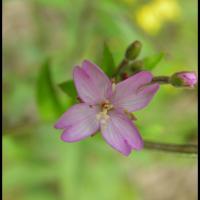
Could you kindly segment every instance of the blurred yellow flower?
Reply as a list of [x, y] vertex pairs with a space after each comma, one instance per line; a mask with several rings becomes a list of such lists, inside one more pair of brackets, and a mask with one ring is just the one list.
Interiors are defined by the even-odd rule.
[[136, 14], [136, 20], [139, 25], [142, 28], [147, 32], [151, 34], [153, 34], [157, 33], [160, 28], [161, 25], [160, 20], [159, 18], [158, 20], [156, 13], [153, 11], [152, 6], [146, 5], [142, 7]]
[[156, 2], [154, 6], [156, 11], [157, 11], [157, 15], [164, 19], [169, 20], [173, 20], [177, 18], [175, 17], [178, 17], [180, 13], [180, 8], [177, 2], [178, 1], [170, 0], [156, 0]]
[[147, 33], [152, 34], [156, 34], [161, 28], [163, 24], [164, 23], [168, 21], [172, 21], [176, 20], [180, 13], [180, 8], [178, 4], [175, 0], [154, 0], [154, 1], [141, 7], [136, 14], [136, 21], [142, 29], [144, 29]]

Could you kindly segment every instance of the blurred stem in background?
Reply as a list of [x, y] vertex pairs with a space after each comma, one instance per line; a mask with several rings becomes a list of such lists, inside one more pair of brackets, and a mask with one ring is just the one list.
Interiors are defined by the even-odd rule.
[[190, 154], [197, 154], [198, 152], [198, 146], [193, 144], [173, 144], [161, 143], [146, 141], [144, 141], [144, 147], [147, 149], [153, 150], [157, 150], [167, 152], [177, 153]]

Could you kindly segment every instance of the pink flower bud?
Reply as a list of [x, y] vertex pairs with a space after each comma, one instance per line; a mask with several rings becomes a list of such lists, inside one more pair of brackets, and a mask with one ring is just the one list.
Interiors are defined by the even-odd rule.
[[172, 75], [170, 79], [171, 84], [177, 87], [194, 87], [194, 86], [197, 82], [197, 77], [195, 73], [190, 71], [181, 71], [183, 72], [178, 72]]

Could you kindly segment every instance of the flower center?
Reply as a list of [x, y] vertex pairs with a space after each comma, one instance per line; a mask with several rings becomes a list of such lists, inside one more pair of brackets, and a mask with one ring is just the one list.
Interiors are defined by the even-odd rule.
[[107, 124], [107, 122], [110, 117], [108, 114], [108, 110], [109, 111], [113, 109], [113, 105], [108, 101], [106, 101], [102, 103], [101, 106], [101, 112], [99, 112], [96, 116], [97, 120], [99, 121], [102, 126], [103, 127], [105, 128]]
[[112, 109], [113, 109], [113, 105], [107, 100], [101, 104], [102, 111], [107, 113], [109, 111]]

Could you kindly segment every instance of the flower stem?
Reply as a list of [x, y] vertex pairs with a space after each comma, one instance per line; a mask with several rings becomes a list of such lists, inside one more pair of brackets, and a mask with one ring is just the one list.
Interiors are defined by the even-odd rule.
[[168, 76], [155, 76], [157, 77], [153, 77], [152, 82], [153, 83], [166, 84], [170, 84], [170, 77]]
[[152, 150], [156, 150], [168, 152], [174, 153], [189, 154], [197, 154], [198, 152], [198, 145], [190, 144], [174, 144], [160, 143], [148, 141], [144, 141], [144, 148]]
[[119, 74], [120, 74], [123, 68], [127, 65], [128, 65], [129, 62], [125, 57], [118, 66], [116, 70], [113, 75], [113, 77], [115, 77]]

